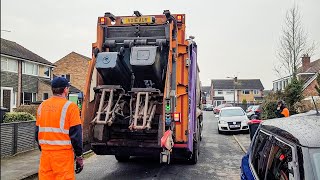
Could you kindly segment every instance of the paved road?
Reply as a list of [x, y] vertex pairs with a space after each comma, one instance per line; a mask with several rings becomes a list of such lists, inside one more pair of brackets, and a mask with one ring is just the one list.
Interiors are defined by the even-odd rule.
[[239, 179], [240, 168], [240, 162], [243, 155], [244, 154], [232, 135], [219, 135], [217, 132], [217, 121], [211, 110], [210, 112], [204, 112], [204, 126], [203, 139], [201, 143], [200, 154], [198, 164], [194, 165], [189, 165], [183, 162], [174, 162], [169, 165], [160, 165], [158, 158], [132, 158], [129, 162], [123, 163], [118, 163], [113, 156], [100, 156], [94, 155], [85, 160], [85, 168], [81, 174], [77, 175], [77, 179], [81, 180], [92, 179], [158, 179], [225, 179]]

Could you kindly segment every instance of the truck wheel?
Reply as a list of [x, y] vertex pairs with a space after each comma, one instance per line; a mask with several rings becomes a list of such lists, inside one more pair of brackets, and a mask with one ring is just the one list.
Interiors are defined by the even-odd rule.
[[196, 141], [193, 142], [193, 153], [191, 159], [189, 160], [190, 164], [197, 164], [198, 159], [200, 152], [200, 137], [199, 120], [197, 123], [197, 128], [198, 126], [197, 130], [198, 130], [196, 137]]
[[124, 155], [115, 155], [116, 160], [119, 162], [127, 162], [129, 160], [130, 156]]

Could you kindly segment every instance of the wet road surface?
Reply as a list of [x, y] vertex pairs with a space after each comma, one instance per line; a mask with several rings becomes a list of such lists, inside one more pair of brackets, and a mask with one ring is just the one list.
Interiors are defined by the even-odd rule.
[[[189, 165], [188, 163], [181, 161], [174, 161], [169, 165], [163, 165], [159, 164], [159, 157], [150, 158], [132, 157], [129, 162], [120, 163], [112, 156], [100, 156], [94, 155], [85, 160], [85, 166], [83, 171], [75, 177], [80, 180], [95, 179], [114, 179], [118, 180], [127, 179], [188, 179], [194, 179], [198, 180], [207, 179], [226, 179], [230, 180], [235, 179], [239, 179], [241, 159], [244, 153], [239, 146], [232, 135], [233, 134], [218, 134], [217, 127], [217, 121], [212, 111], [204, 112], [204, 121], [203, 138], [201, 142], [199, 161], [196, 165]], [[245, 135], [239, 134], [243, 140], [242, 142], [247, 140], [249, 135]]]

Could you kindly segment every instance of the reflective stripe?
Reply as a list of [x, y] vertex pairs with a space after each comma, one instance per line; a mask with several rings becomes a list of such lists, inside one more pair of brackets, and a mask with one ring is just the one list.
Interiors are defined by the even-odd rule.
[[71, 101], [67, 101], [63, 107], [62, 110], [60, 118], [60, 128], [63, 129], [64, 129], [65, 119], [67, 111], [67, 110], [69, 106], [72, 102]]
[[41, 114], [42, 104], [42, 102], [38, 108], [38, 116], [42, 115]]
[[39, 127], [39, 132], [51, 132], [58, 133], [69, 134], [69, 130], [67, 130], [59, 128], [44, 127]]
[[39, 144], [43, 144], [56, 145], [71, 145], [71, 141], [69, 140], [39, 140]]

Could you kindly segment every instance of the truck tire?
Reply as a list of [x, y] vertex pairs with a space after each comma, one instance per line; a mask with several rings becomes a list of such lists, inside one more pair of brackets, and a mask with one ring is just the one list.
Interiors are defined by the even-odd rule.
[[115, 155], [116, 160], [119, 162], [127, 162], [129, 160], [130, 156], [124, 155]]
[[191, 165], [197, 164], [198, 158], [199, 158], [200, 150], [200, 130], [199, 121], [197, 121], [197, 130], [196, 139], [197, 140], [193, 141], [193, 151], [191, 159], [189, 160], [190, 164], [193, 164]]

